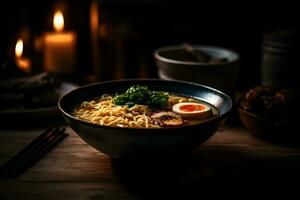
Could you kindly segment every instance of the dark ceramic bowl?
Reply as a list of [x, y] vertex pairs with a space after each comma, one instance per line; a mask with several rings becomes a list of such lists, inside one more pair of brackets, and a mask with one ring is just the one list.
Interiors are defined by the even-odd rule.
[[[61, 98], [58, 104], [59, 108], [67, 122], [78, 135], [91, 146], [113, 158], [147, 158], [167, 156], [168, 157], [175, 157], [181, 154], [189, 153], [212, 136], [225, 121], [232, 106], [232, 101], [230, 97], [219, 91], [203, 85], [193, 83], [178, 81], [154, 80], [138, 80], [120, 80], [97, 83], [85, 86], [74, 90], [68, 93]], [[204, 101], [216, 107], [221, 114], [217, 117], [198, 124], [173, 128], [154, 128], [150, 129], [144, 128], [131, 128], [111, 127], [92, 124], [76, 118], [71, 114], [73, 109], [82, 102], [88, 100], [98, 97], [102, 94], [106, 93], [111, 94], [124, 92], [130, 87], [135, 84], [146, 85], [153, 90], [162, 91], [195, 97]]]
[[249, 132], [255, 136], [260, 137], [266, 137], [266, 136], [274, 134], [274, 133], [278, 127], [276, 126], [281, 125], [274, 122], [269, 121], [253, 113], [247, 111], [241, 108], [238, 108], [238, 113], [241, 121], [244, 126]]
[[297, 124], [297, 122], [292, 122], [294, 121], [290, 118], [286, 117], [279, 120], [275, 121], [268, 120], [256, 114], [247, 111], [242, 108], [238, 108], [238, 112], [241, 122], [246, 129], [253, 135], [257, 137], [265, 139], [278, 140], [292, 140], [294, 131], [292, 131], [296, 129], [295, 124]]

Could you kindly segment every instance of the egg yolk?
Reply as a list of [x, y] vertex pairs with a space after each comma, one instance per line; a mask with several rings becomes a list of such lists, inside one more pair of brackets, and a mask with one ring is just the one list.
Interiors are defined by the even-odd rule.
[[201, 111], [205, 110], [205, 106], [201, 105], [187, 104], [188, 105], [183, 105], [179, 107], [180, 110], [184, 112], [188, 112]]

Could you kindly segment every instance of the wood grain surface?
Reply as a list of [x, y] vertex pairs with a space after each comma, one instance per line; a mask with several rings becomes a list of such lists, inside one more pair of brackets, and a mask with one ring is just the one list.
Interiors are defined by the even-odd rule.
[[[219, 131], [205, 143], [197, 148], [191, 155], [174, 160], [146, 161], [124, 161], [112, 160], [104, 154], [92, 148], [74, 133], [72, 129], [67, 128], [68, 137], [55, 148], [20, 176], [13, 179], [0, 179], [0, 199], [106, 199], [201, 199], [202, 195], [229, 197], [237, 197], [240, 192], [247, 196], [254, 195], [276, 196], [280, 194], [287, 196], [297, 194], [298, 183], [300, 176], [300, 148], [280, 145], [258, 139], [254, 137], [242, 127], [227, 125]], [[0, 130], [0, 164], [2, 164], [37, 136], [43, 130]]]

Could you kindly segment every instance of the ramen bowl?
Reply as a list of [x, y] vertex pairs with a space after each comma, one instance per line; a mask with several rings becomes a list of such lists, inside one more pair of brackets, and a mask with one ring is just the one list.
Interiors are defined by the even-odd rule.
[[[62, 96], [58, 102], [58, 106], [64, 118], [71, 128], [87, 143], [96, 149], [112, 158], [121, 159], [141, 158], [174, 157], [192, 152], [196, 148], [211, 137], [225, 121], [232, 107], [232, 100], [228, 95], [210, 87], [194, 83], [179, 81], [172, 81], [153, 79], [127, 79], [125, 80], [118, 80], [96, 83], [78, 88]], [[217, 116], [199, 123], [184, 126], [160, 128], [135, 128], [102, 126], [85, 121], [76, 117], [72, 114], [74, 109], [84, 101], [92, 100], [101, 96], [101, 94], [113, 94], [125, 92], [130, 86], [137, 85], [145, 85], [156, 91], [163, 91], [180, 95], [192, 97], [203, 101], [215, 107], [220, 112]]]

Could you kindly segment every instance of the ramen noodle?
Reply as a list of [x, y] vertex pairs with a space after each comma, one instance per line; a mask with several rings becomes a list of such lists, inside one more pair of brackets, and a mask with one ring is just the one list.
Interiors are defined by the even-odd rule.
[[[122, 105], [115, 105], [113, 102], [113, 97], [109, 95], [105, 94], [101, 98], [89, 101], [82, 102], [79, 106], [74, 109], [73, 115], [80, 119], [90, 122], [94, 124], [102, 125], [107, 126], [121, 127], [140, 128], [160, 128], [161, 126], [157, 125], [148, 115], [153, 111], [146, 105], [135, 105], [131, 107], [126, 106]], [[186, 97], [182, 97], [174, 95], [169, 95], [168, 102], [168, 107], [171, 108], [175, 104], [179, 102], [187, 102], [196, 101], [196, 99]]]

